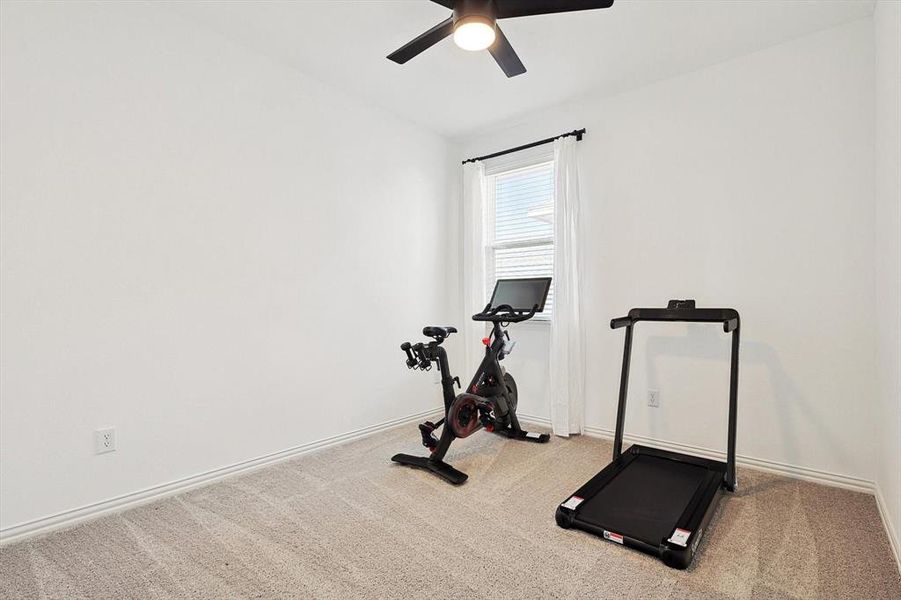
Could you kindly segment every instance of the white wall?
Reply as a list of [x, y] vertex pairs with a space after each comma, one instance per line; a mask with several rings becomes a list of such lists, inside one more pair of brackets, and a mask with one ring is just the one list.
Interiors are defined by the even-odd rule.
[[879, 1], [874, 14], [876, 66], [876, 307], [874, 323], [877, 333], [878, 403], [877, 421], [881, 428], [881, 443], [878, 449], [876, 481], [885, 503], [887, 515], [894, 532], [896, 551], [901, 556], [901, 2]]
[[[669, 298], [696, 298], [700, 306], [737, 307], [743, 318], [738, 437], [738, 454], [870, 480], [874, 477], [873, 413], [875, 324], [873, 318], [873, 68], [872, 23], [868, 18], [616, 96], [589, 98], [552, 108], [479, 138], [460, 141], [463, 155], [477, 155], [580, 127], [589, 129], [581, 145], [586, 249], [586, 292], [584, 308], [589, 347], [587, 423], [594, 427], [613, 429], [623, 334], [609, 330], [609, 320], [636, 306], [662, 306]], [[729, 340], [718, 327], [641, 324], [636, 332], [626, 432], [721, 450], [725, 449]], [[508, 366], [514, 374], [523, 373], [521, 411], [548, 417], [546, 386], [547, 331], [537, 323], [516, 328], [520, 343]], [[660, 389], [661, 408], [646, 408], [646, 390]]]
[[[0, 524], [6, 529], [41, 517], [439, 406], [441, 396], [428, 377], [409, 374], [397, 346], [431, 320], [446, 321], [450, 315], [446, 278], [448, 145], [445, 141], [182, 20], [166, 9], [137, 3], [57, 5], [2, 2], [0, 111], [2, 288]], [[118, 428], [118, 452], [94, 456], [92, 431], [105, 426]]]

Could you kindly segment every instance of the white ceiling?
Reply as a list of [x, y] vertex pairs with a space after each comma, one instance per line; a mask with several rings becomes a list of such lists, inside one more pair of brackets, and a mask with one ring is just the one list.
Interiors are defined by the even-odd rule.
[[529, 71], [515, 78], [507, 79], [487, 52], [466, 52], [447, 39], [402, 66], [386, 60], [386, 55], [451, 14], [445, 7], [423, 0], [194, 1], [172, 5], [179, 13], [240, 43], [448, 137], [461, 138], [544, 107], [587, 93], [613, 93], [696, 69], [851, 20], [872, 15], [874, 0], [618, 0], [610, 9], [503, 20], [499, 23]]

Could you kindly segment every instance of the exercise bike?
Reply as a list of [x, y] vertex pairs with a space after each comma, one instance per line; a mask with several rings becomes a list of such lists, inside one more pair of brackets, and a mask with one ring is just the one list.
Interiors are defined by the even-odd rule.
[[[419, 425], [422, 443], [431, 453], [429, 457], [396, 454], [391, 461], [432, 472], [452, 484], [457, 485], [464, 483], [469, 476], [443, 461], [453, 439], [467, 437], [481, 429], [513, 439], [541, 443], [548, 442], [550, 435], [530, 433], [522, 429], [516, 415], [518, 392], [515, 380], [500, 363], [512, 350], [515, 344], [505, 329], [509, 324], [525, 321], [543, 311], [552, 278], [498, 279], [490, 301], [481, 312], [471, 316], [474, 321], [493, 323], [490, 335], [482, 340], [486, 354], [464, 393], [457, 394], [455, 387], [460, 388], [460, 379], [451, 375], [447, 354], [441, 343], [458, 330], [453, 327], [428, 326], [423, 329], [423, 335], [432, 338], [432, 342], [404, 343], [400, 347], [406, 354], [407, 368], [429, 371], [436, 362], [441, 375], [445, 412], [444, 418], [434, 423], [427, 421]], [[443, 425], [440, 438], [435, 436], [435, 430]]]

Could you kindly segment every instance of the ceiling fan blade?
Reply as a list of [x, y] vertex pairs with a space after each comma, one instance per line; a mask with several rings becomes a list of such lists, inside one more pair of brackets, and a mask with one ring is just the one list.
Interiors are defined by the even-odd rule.
[[497, 18], [508, 18], [566, 12], [608, 8], [614, 4], [614, 0], [494, 0], [497, 8]]
[[435, 3], [443, 6], [449, 9], [453, 10], [454, 6], [455, 0], [430, 0]]
[[387, 58], [399, 64], [403, 64], [409, 60], [450, 35], [453, 31], [453, 18], [450, 17], [406, 44], [394, 52], [390, 54]]
[[516, 76], [526, 72], [526, 69], [504, 34], [500, 28], [496, 26], [496, 31], [497, 37], [493, 45], [489, 47], [489, 51], [508, 78]]

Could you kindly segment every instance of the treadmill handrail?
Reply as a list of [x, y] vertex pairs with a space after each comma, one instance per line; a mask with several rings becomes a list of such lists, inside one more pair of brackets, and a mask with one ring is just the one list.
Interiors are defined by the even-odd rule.
[[632, 308], [626, 316], [612, 319], [610, 325], [612, 329], [624, 327], [640, 321], [693, 322], [700, 322], [723, 323], [724, 331], [728, 333], [738, 329], [740, 322], [739, 314], [735, 309], [727, 308]]
[[[700, 308], [682, 306], [674, 308], [632, 308], [626, 316], [612, 319], [610, 324], [612, 329], [625, 327], [624, 348], [613, 450], [613, 459], [616, 460], [622, 453], [625, 414], [630, 370], [633, 326], [640, 321], [695, 322], [723, 323], [724, 332], [732, 334], [731, 346], [727, 437], [727, 465], [724, 483], [729, 491], [734, 491], [736, 486], [735, 468], [737, 424], [737, 405], [740, 335], [740, 319], [738, 311], [731, 308]], [[685, 302], [694, 302], [671, 300], [670, 306]]]

